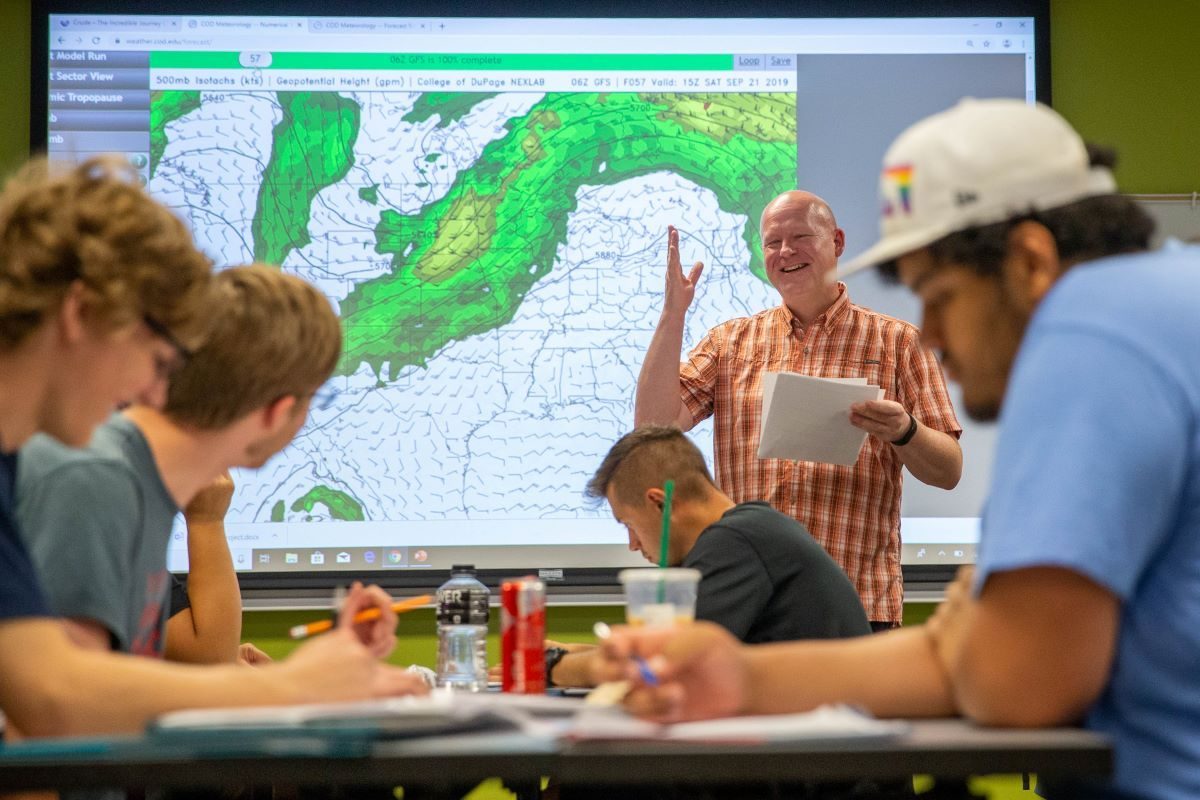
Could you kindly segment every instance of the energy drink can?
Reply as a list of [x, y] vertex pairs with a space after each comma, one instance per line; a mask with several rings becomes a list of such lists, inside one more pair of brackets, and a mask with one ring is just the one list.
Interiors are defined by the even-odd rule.
[[546, 691], [544, 642], [545, 638], [545, 584], [531, 575], [523, 578], [506, 580], [501, 585], [501, 609], [502, 613], [501, 640], [502, 692], [524, 694], [540, 694]]

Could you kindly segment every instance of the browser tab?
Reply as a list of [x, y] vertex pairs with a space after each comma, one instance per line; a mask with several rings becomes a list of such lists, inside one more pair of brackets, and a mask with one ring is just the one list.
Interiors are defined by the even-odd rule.
[[351, 17], [313, 17], [308, 19], [308, 31], [315, 33], [350, 34], [359, 33], [372, 34], [389, 33], [416, 33], [429, 31], [429, 22], [416, 20]]
[[184, 18], [183, 25], [189, 31], [220, 32], [302, 32], [305, 28], [305, 19], [297, 17], [252, 17], [230, 16], [196, 16]]
[[50, 24], [52, 30], [57, 32], [104, 30], [175, 32], [181, 31], [181, 18], [172, 16], [126, 15], [92, 15], [65, 14], [61, 15], [51, 15]]

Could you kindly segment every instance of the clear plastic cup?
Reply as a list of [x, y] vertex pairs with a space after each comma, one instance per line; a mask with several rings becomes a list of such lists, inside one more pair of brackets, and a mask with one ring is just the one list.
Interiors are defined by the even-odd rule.
[[694, 621], [697, 590], [701, 575], [698, 570], [686, 568], [644, 568], [622, 570], [617, 577], [624, 587], [626, 603], [626, 622], [633, 626], [663, 627]]

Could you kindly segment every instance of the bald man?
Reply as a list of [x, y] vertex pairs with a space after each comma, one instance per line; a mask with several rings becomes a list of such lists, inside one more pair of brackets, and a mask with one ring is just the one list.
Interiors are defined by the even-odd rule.
[[[947, 394], [943, 375], [934, 355], [920, 344], [917, 327], [853, 304], [835, 272], [846, 239], [827, 203], [807, 191], [789, 191], [772, 200], [762, 213], [760, 228], [766, 274], [783, 302], [751, 317], [731, 320], [711, 329], [682, 364], [679, 360], [686, 316], [704, 267], [698, 261], [685, 276], [680, 263], [678, 231], [669, 227], [665, 304], [638, 381], [634, 424], [676, 425], [685, 432], [710, 416], [714, 417], [714, 464], [717, 485], [736, 503], [762, 499], [804, 524], [852, 579], [875, 630], [899, 626], [902, 616], [903, 586], [900, 564], [901, 467], [926, 484], [951, 490], [961, 475], [960, 427]], [[853, 405], [849, 421], [870, 435], [854, 467], [757, 457], [761, 419], [762, 375], [771, 370], [834, 378], [863, 378], [885, 390], [884, 399]]]

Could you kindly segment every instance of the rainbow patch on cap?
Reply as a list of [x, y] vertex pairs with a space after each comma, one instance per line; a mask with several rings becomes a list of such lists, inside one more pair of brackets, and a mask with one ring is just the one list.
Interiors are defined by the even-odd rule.
[[895, 214], [897, 202], [904, 214], [911, 214], [911, 196], [913, 169], [912, 165], [898, 165], [891, 167], [885, 168], [883, 172], [884, 195], [883, 214], [887, 218]]

